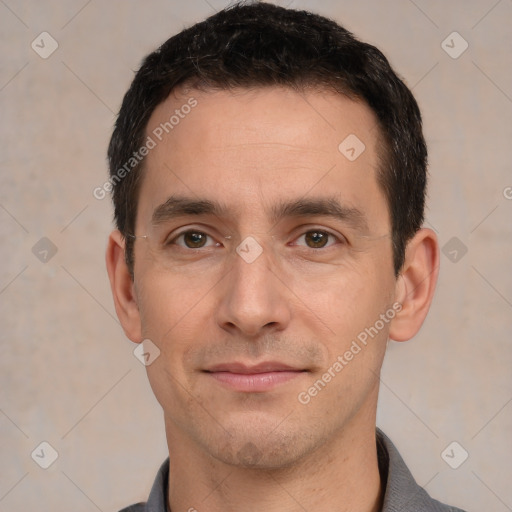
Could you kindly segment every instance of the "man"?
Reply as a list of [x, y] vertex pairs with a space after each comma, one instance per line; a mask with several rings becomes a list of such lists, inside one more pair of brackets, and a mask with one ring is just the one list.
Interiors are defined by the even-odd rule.
[[128, 339], [142, 344], [150, 383], [164, 413], [169, 458], [161, 467], [147, 503], [130, 506], [125, 511], [276, 511], [457, 511], [434, 500], [416, 484], [390, 440], [375, 426], [379, 376], [388, 339], [407, 341], [418, 331], [429, 309], [438, 273], [438, 243], [432, 230], [422, 228], [426, 177], [426, 150], [417, 103], [378, 49], [357, 40], [333, 21], [308, 13], [262, 3], [233, 6], [176, 35], [146, 58], [124, 99], [108, 151], [117, 229], [110, 236], [106, 259], [117, 313]]

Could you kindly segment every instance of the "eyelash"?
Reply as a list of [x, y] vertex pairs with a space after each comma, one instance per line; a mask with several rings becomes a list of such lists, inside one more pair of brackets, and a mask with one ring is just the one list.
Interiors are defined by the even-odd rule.
[[[192, 248], [177, 244], [176, 241], [180, 238], [187, 234], [192, 233], [204, 235], [212, 239], [214, 238], [206, 232], [199, 230], [189, 229], [179, 233], [172, 238], [165, 242], [165, 246], [176, 245], [182, 249], [189, 251], [200, 251], [208, 247], [212, 247], [212, 245], [196, 248]], [[311, 228], [303, 232], [294, 240], [297, 240], [309, 233], [319, 233], [327, 235], [329, 238], [333, 238], [340, 244], [347, 244], [346, 238], [338, 236], [331, 232], [324, 229]], [[326, 246], [316, 248], [305, 245], [303, 247], [312, 251], [316, 251], [317, 252], [322, 249], [327, 249], [337, 243], [333, 243], [329, 244], [329, 240]], [[218, 246], [218, 241], [214, 246]]]

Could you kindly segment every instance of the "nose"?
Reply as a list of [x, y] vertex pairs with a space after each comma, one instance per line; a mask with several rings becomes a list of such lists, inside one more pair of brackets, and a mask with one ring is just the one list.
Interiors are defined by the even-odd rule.
[[292, 303], [290, 290], [285, 285], [285, 276], [281, 275], [268, 249], [264, 249], [262, 253], [253, 261], [244, 258], [242, 253], [233, 255], [233, 264], [220, 289], [220, 304], [216, 311], [216, 321], [221, 328], [233, 334], [254, 338], [270, 332], [283, 330], [288, 326], [291, 316], [290, 308]]

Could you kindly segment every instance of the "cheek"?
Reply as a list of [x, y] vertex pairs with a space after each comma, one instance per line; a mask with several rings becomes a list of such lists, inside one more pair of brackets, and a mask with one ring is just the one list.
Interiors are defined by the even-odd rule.
[[176, 389], [180, 395], [180, 389], [190, 387], [193, 378], [191, 365], [187, 363], [187, 353], [200, 349], [209, 342], [208, 336], [214, 336], [214, 328], [212, 324], [216, 285], [220, 281], [216, 275], [192, 275], [186, 272], [175, 273], [151, 269], [140, 275], [137, 290], [143, 338], [149, 339], [159, 347], [160, 357], [151, 365], [147, 367], [149, 379], [157, 395], [157, 386], [167, 394]]
[[370, 259], [365, 266], [347, 265], [328, 269], [323, 272], [316, 272], [309, 274], [305, 271], [299, 275], [289, 276], [290, 287], [300, 300], [299, 309], [310, 310], [332, 335], [337, 344], [343, 345], [349, 337], [354, 337], [363, 329], [374, 323], [389, 306], [393, 296], [394, 284], [393, 280], [387, 275], [371, 265]]
[[[191, 280], [171, 275], [167, 272], [147, 271], [138, 284], [137, 290], [143, 337], [151, 340], [160, 350], [159, 355], [152, 364], [146, 367], [150, 384], [157, 399], [165, 410], [181, 411], [189, 408], [190, 395], [183, 390], [191, 388], [191, 376], [183, 365], [187, 352], [192, 348], [193, 342], [200, 344], [204, 337], [204, 327], [208, 317], [205, 308], [207, 298], [203, 287]], [[210, 285], [205, 290], [211, 290]]]
[[205, 277], [191, 276], [165, 271], [151, 270], [144, 273], [138, 281], [137, 293], [143, 336], [164, 342], [168, 338], [177, 338], [177, 333], [182, 331], [185, 326], [200, 325], [199, 314], [208, 300], [208, 295], [212, 290], [215, 280]]
[[328, 327], [328, 335], [317, 338], [324, 346], [328, 355], [324, 366], [312, 377], [309, 388], [301, 390], [303, 399], [311, 399], [311, 412], [326, 410], [337, 411], [336, 417], [343, 418], [354, 413], [376, 388], [381, 365], [384, 357], [390, 323], [395, 313], [392, 307], [391, 280], [379, 280], [377, 274], [369, 273], [366, 277], [361, 274], [357, 280], [338, 278], [337, 282], [324, 287], [323, 292], [318, 289], [308, 305], [318, 314], [322, 324]]

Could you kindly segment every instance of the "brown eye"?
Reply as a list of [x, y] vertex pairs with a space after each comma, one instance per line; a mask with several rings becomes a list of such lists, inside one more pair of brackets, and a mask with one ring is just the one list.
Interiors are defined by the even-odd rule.
[[330, 233], [319, 231], [310, 231], [304, 234], [306, 244], [312, 248], [321, 248], [325, 247], [329, 240]]
[[173, 237], [171, 234], [165, 242], [165, 247], [171, 250], [176, 248], [172, 246], [178, 246], [183, 249], [204, 249], [216, 247], [220, 247], [222, 244], [216, 242], [213, 236], [201, 231], [197, 231], [193, 229], [189, 229], [188, 231], [183, 231]]
[[200, 248], [205, 246], [207, 240], [207, 236], [205, 233], [190, 231], [182, 234], [183, 240], [187, 248]]

